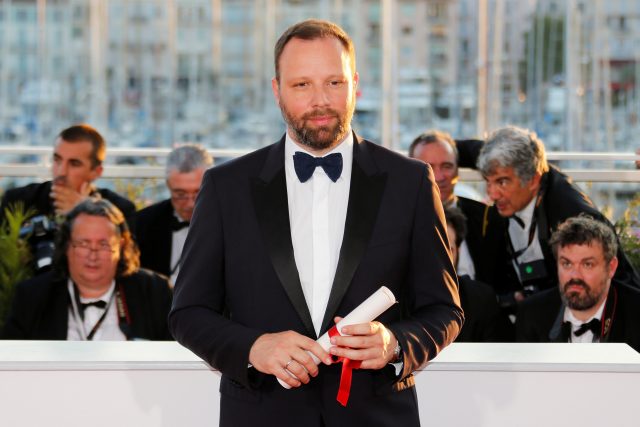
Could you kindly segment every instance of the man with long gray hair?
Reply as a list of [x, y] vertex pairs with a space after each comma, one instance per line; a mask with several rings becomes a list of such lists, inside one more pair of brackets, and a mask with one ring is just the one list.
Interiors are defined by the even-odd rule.
[[[598, 210], [591, 200], [556, 167], [547, 163], [544, 145], [534, 132], [513, 126], [507, 126], [491, 133], [485, 143], [465, 141], [458, 142], [458, 148], [466, 152], [459, 157], [467, 159], [470, 151], [480, 149], [477, 159], [477, 167], [485, 180], [487, 193], [500, 215], [508, 219], [506, 236], [507, 254], [506, 267], [511, 273], [511, 279], [496, 290], [505, 300], [520, 301], [528, 294], [554, 286], [557, 278], [557, 271], [549, 239], [560, 223], [571, 217], [585, 213], [613, 229], [612, 225]], [[622, 250], [618, 249], [617, 257], [619, 262], [615, 280], [638, 287], [637, 275]]]
[[182, 250], [186, 238], [196, 199], [204, 173], [213, 163], [212, 158], [206, 150], [199, 145], [189, 144], [175, 148], [168, 156], [166, 167], [166, 184], [170, 193], [170, 198], [147, 207], [136, 214], [136, 235], [141, 254], [141, 266], [171, 277], [173, 284], [178, 274]]

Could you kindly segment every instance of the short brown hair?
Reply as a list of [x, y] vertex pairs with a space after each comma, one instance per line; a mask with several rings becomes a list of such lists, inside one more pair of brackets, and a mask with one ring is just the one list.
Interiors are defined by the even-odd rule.
[[552, 247], [554, 256], [557, 260], [558, 249], [571, 245], [589, 246], [596, 242], [600, 243], [602, 247], [604, 259], [608, 263], [616, 256], [618, 248], [617, 238], [613, 229], [609, 225], [595, 219], [589, 215], [582, 213], [579, 216], [569, 218], [559, 225], [557, 229], [552, 235], [549, 243]]
[[103, 163], [106, 157], [106, 142], [100, 133], [94, 128], [86, 124], [78, 124], [65, 129], [57, 136], [66, 142], [72, 143], [81, 142], [90, 142], [92, 146], [91, 158], [92, 168], [99, 166]]
[[313, 19], [309, 19], [298, 23], [290, 27], [281, 35], [276, 44], [274, 49], [275, 71], [276, 80], [279, 81], [280, 75], [280, 71], [279, 60], [286, 45], [291, 39], [296, 38], [304, 40], [313, 40], [332, 37], [338, 39], [348, 53], [354, 74], [356, 68], [355, 53], [355, 48], [353, 42], [347, 33], [339, 26], [329, 21]]

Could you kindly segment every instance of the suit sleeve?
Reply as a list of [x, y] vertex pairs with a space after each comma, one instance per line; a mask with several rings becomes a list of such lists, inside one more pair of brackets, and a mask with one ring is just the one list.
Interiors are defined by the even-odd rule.
[[196, 204], [187, 239], [183, 250], [184, 260], [175, 286], [173, 303], [169, 318], [169, 328], [175, 339], [211, 365], [232, 379], [246, 386], [250, 386], [247, 368], [250, 348], [261, 332], [246, 327], [225, 317], [225, 274], [224, 270], [225, 246], [221, 208], [213, 173], [210, 169], [206, 174]]
[[455, 340], [462, 326], [464, 317], [460, 304], [457, 279], [450, 255], [443, 210], [430, 167], [425, 167], [416, 199], [410, 259], [407, 281], [407, 294], [401, 302], [405, 314], [402, 320], [387, 325], [399, 341], [404, 353], [402, 378], [425, 366], [427, 362], [435, 357], [441, 349]]

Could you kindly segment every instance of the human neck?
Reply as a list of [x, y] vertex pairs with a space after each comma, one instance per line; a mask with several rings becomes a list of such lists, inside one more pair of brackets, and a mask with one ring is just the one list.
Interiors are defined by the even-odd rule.
[[317, 149], [310, 146], [302, 143], [298, 141], [290, 130], [288, 130], [288, 135], [291, 140], [297, 146], [307, 152], [317, 157], [321, 157], [328, 153], [332, 151], [346, 140], [348, 136], [350, 131], [349, 131], [339, 140], [333, 143], [328, 147], [320, 149]]
[[72, 279], [77, 287], [78, 291], [80, 297], [88, 299], [96, 299], [101, 297], [106, 294], [109, 290], [113, 282], [109, 282], [103, 285], [96, 286], [94, 283], [92, 286], [85, 286], [78, 281]]
[[596, 304], [589, 309], [585, 310], [578, 310], [570, 309], [573, 316], [578, 320], [582, 322], [585, 322], [594, 317], [598, 312], [606, 300], [606, 298]]

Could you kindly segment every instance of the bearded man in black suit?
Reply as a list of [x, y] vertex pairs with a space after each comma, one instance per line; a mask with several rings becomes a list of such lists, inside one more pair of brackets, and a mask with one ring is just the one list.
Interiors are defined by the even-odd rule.
[[174, 284], [179, 271], [182, 251], [195, 204], [195, 200], [201, 185], [203, 175], [213, 162], [211, 157], [203, 147], [196, 145], [184, 145], [173, 149], [167, 158], [166, 171], [166, 184], [170, 192], [170, 198], [154, 204], [137, 212], [135, 224], [136, 238], [141, 254], [140, 259], [142, 267], [158, 272], [169, 277]]
[[588, 216], [582, 215], [567, 220], [559, 226], [550, 241], [557, 261], [558, 287], [541, 292], [525, 300], [520, 304], [516, 325], [517, 340], [523, 342], [624, 342], [640, 352], [640, 317], [637, 312], [640, 305], [640, 291], [615, 280], [614, 276], [618, 265], [616, 236], [607, 225]]
[[139, 269], [139, 253], [122, 214], [115, 206], [105, 199], [88, 198], [72, 209], [60, 227], [52, 270], [17, 285], [11, 309], [2, 334], [5, 339], [62, 340], [171, 340], [166, 320], [171, 304], [172, 294], [168, 279], [152, 272]]
[[[169, 322], [173, 337], [222, 372], [220, 426], [277, 425], [284, 426], [391, 425], [418, 426], [420, 422], [412, 372], [422, 367], [457, 336], [463, 320], [459, 302], [456, 278], [448, 248], [443, 213], [430, 167], [359, 138], [351, 130], [358, 79], [353, 42], [341, 28], [327, 21], [309, 20], [290, 27], [276, 43], [273, 91], [287, 125], [286, 135], [277, 143], [211, 169], [205, 174], [188, 235]], [[315, 340], [380, 287], [385, 284], [400, 301], [372, 322], [343, 327], [327, 353]], [[332, 362], [330, 355], [347, 358], [361, 365], [353, 373], [348, 402], [344, 407], [335, 400], [341, 376], [340, 364]], [[291, 389], [282, 388], [275, 379], [285, 382]], [[309, 353], [323, 362], [317, 367]]]

